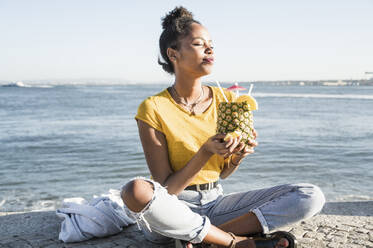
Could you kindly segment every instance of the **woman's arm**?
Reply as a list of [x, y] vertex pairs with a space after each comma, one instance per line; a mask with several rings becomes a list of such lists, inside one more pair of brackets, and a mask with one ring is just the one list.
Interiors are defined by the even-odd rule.
[[234, 166], [231, 162], [233, 154], [232, 156], [225, 160], [223, 169], [220, 174], [220, 178], [223, 179], [225, 179], [232, 174], [237, 170], [239, 166]]
[[232, 144], [226, 148], [227, 142], [221, 142], [225, 135], [220, 134], [213, 136], [205, 143], [185, 166], [177, 172], [173, 172], [169, 159], [166, 139], [163, 133], [153, 128], [145, 122], [138, 120], [137, 122], [140, 136], [147, 163], [154, 180], [160, 183], [167, 188], [170, 194], [177, 194], [186, 188], [214, 153], [224, 156], [226, 156], [232, 148]]

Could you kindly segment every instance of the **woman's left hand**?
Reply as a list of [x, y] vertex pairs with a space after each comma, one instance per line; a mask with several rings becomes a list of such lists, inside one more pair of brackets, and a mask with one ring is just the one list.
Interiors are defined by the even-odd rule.
[[258, 144], [257, 140], [256, 142], [257, 134], [257, 133], [255, 129], [253, 129], [253, 133], [254, 139], [251, 139], [249, 140], [247, 146], [245, 143], [241, 142], [239, 144], [232, 152], [232, 154], [235, 154], [235, 158], [239, 158], [239, 160], [240, 160], [250, 154], [254, 153], [254, 149]]
[[226, 162], [229, 162], [225, 164], [224, 170], [220, 173], [220, 178], [224, 179], [226, 178], [233, 173], [237, 169], [243, 158], [249, 155], [250, 154], [254, 153], [254, 149], [258, 144], [256, 140], [257, 134], [256, 130], [253, 130], [253, 133], [254, 139], [250, 140], [249, 141], [247, 145], [245, 143], [241, 142], [240, 143], [241, 137], [236, 138], [234, 141], [231, 140], [226, 144], [231, 146], [229, 148], [229, 153], [225, 155], [225, 158], [232, 157]]

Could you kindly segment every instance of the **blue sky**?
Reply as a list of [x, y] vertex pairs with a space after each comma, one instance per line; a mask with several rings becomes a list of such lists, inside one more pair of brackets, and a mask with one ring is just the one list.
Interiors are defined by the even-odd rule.
[[160, 18], [175, 6], [182, 5], [194, 13], [196, 19], [206, 26], [214, 40], [216, 60], [214, 71], [206, 80], [237, 81], [278, 80], [355, 79], [364, 78], [364, 71], [373, 71], [373, 0], [319, 0], [307, 1], [303, 0], [221, 1], [200, 0], [178, 1], [165, 0], [157, 1], [149, 1], [41, 0], [0, 0], [0, 80], [16, 81], [21, 80], [87, 78], [115, 78], [126, 79], [132, 82], [167, 82], [173, 79], [157, 65], [158, 49], [158, 41], [161, 30]]

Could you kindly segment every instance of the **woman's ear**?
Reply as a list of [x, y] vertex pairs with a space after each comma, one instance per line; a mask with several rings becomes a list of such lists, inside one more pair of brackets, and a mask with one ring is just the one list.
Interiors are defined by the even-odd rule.
[[177, 51], [176, 50], [172, 48], [168, 48], [167, 51], [167, 55], [170, 60], [170, 61], [175, 62], [176, 62], [176, 55]]

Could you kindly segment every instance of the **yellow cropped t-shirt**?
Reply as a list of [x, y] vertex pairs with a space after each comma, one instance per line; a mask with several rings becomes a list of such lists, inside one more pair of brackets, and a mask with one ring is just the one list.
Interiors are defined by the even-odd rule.
[[[144, 100], [140, 105], [135, 119], [140, 120], [145, 122], [153, 128], [161, 132], [165, 135], [167, 142], [169, 158], [170, 163], [173, 170], [177, 171], [184, 167], [191, 159], [205, 142], [212, 136], [216, 134], [217, 110], [218, 104], [225, 101], [218, 87], [211, 87], [213, 94], [213, 98], [212, 103], [206, 111], [201, 114], [192, 115], [192, 114], [177, 104], [166, 89], [159, 93]], [[224, 158], [215, 154], [208, 161], [193, 180], [190, 184], [202, 184], [217, 181], [224, 166]], [[230, 102], [234, 97], [233, 93], [224, 89], [224, 93]]]

